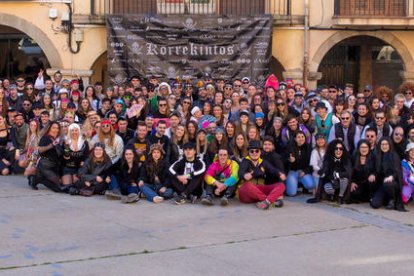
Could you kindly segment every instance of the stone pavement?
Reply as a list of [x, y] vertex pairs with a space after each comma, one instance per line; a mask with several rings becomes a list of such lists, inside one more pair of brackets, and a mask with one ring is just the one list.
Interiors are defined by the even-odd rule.
[[265, 211], [258, 210], [254, 205], [243, 205], [234, 200], [229, 207], [192, 205], [176, 206], [169, 201], [156, 205], [142, 200], [136, 204], [126, 205], [116, 201], [110, 201], [101, 196], [86, 198], [53, 193], [41, 186], [39, 191], [33, 191], [28, 188], [26, 179], [20, 176], [0, 177], [0, 275], [223, 275], [408, 275], [412, 275], [414, 268], [414, 207], [410, 206], [411, 212], [403, 213], [385, 210], [372, 210], [367, 204], [338, 206], [320, 203], [313, 205], [304, 204], [306, 197], [301, 196], [286, 200], [284, 208]]

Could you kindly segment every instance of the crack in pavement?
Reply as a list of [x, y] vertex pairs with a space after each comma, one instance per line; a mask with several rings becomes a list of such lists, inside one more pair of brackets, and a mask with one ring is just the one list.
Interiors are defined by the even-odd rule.
[[48, 262], [18, 266], [0, 267], [0, 271], [34, 267], [59, 264], [67, 264], [71, 263], [89, 261], [106, 259], [132, 256], [136, 256], [148, 254], [167, 253], [182, 250], [186, 250], [204, 248], [209, 248], [217, 246], [226, 246], [230, 245], [267, 240], [273, 240], [283, 238], [295, 237], [300, 236], [323, 233], [335, 231], [341, 231], [351, 229], [362, 228], [370, 226], [363, 224], [361, 225], [354, 225], [345, 227], [333, 228], [310, 231], [303, 232], [284, 235], [277, 235], [268, 237], [264, 237], [248, 239], [236, 241], [230, 241], [219, 243], [214, 243], [203, 245], [188, 246], [183, 246], [172, 248], [166, 249], [154, 250], [154, 251], [145, 249], [145, 250], [138, 252], [131, 252], [116, 254], [93, 257], [78, 259], [65, 260], [52, 262]]

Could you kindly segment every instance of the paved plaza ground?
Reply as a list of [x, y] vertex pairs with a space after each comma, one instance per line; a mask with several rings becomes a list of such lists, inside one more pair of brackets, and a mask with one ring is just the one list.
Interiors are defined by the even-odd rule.
[[0, 177], [0, 275], [229, 275], [412, 275], [414, 270], [414, 207], [410, 206], [411, 212], [403, 213], [385, 210], [372, 210], [367, 204], [336, 206], [325, 204], [306, 205], [304, 196], [287, 199], [283, 208], [265, 211], [258, 210], [254, 205], [243, 205], [234, 200], [229, 207], [193, 205], [175, 206], [171, 201], [156, 205], [142, 200], [136, 204], [126, 205], [116, 201], [110, 201], [101, 196], [89, 198], [52, 193], [41, 186], [37, 192], [28, 188], [26, 179], [20, 176]]

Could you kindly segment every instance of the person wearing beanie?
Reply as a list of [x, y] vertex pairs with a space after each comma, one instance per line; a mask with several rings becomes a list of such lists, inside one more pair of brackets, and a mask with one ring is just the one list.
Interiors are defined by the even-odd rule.
[[173, 191], [169, 184], [168, 177], [168, 169], [169, 165], [168, 161], [164, 158], [165, 152], [161, 144], [153, 144], [150, 148], [147, 160], [145, 162], [141, 168], [141, 172], [138, 181], [138, 185], [139, 189], [146, 197], [147, 201], [155, 203], [159, 203], [166, 199], [170, 199], [173, 195]]

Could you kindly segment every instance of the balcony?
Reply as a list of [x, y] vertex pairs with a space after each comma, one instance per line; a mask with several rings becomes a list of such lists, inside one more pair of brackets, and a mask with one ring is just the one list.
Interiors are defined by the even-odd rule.
[[335, 25], [341, 26], [345, 26], [388, 27], [406, 27], [414, 24], [414, 15], [413, 8], [414, 0], [335, 0], [334, 5], [334, 18]]
[[75, 10], [73, 19], [75, 24], [91, 24], [89, 23], [101, 24], [105, 23], [104, 19], [107, 14], [158, 14], [213, 15], [255, 15], [272, 14], [275, 20], [275, 24], [283, 25], [303, 24], [303, 15], [291, 15], [292, 6], [304, 0], [208, 0], [142, 0], [138, 1], [124, 0], [90, 0], [89, 13], [84, 9], [77, 11], [75, 6]]

